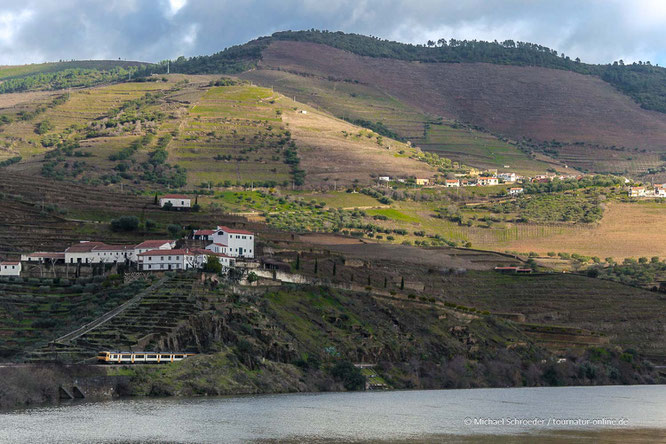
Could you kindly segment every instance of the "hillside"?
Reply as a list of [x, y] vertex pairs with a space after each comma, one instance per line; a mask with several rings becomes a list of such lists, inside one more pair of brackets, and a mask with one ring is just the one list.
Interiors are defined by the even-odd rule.
[[[623, 172], [627, 170], [643, 171], [661, 161], [653, 155], [666, 151], [666, 115], [642, 109], [628, 97], [619, 93], [599, 78], [556, 69], [469, 63], [423, 63], [361, 56], [326, 46], [305, 42], [280, 41], [269, 44], [258, 67], [283, 70], [305, 76], [312, 76], [370, 85], [406, 104], [426, 113], [454, 121], [467, 122], [520, 141], [535, 142], [537, 151], [547, 152], [562, 162], [590, 170]], [[646, 165], [642, 168], [631, 165], [642, 160]]]
[[35, 92], [19, 94], [0, 95], [0, 108], [3, 118], [0, 128], [0, 160], [21, 159], [20, 163], [9, 166], [12, 170], [87, 183], [121, 184], [140, 189], [242, 185], [253, 186], [315, 186], [371, 182], [379, 174], [432, 177], [436, 168], [414, 158], [418, 150], [374, 132], [334, 118], [329, 114], [294, 101], [270, 89], [257, 87], [247, 82], [210, 76], [171, 74], [152, 78], [148, 81], [127, 82], [77, 90], [66, 93]]
[[[468, 165], [533, 174], [547, 169], [621, 174], [649, 178], [666, 168], [666, 91], [666, 69], [646, 64], [589, 65], [539, 45], [521, 42], [440, 41], [415, 46], [352, 34], [312, 31], [276, 33], [211, 55], [172, 60], [171, 71], [189, 75], [188, 79], [199, 85], [199, 92], [181, 102], [196, 109], [196, 101], [218, 100], [209, 93], [202, 96], [205, 74], [232, 73], [301, 103], [294, 105], [266, 103], [267, 95], [256, 97], [275, 112], [310, 106], [393, 139], [410, 142], [419, 148]], [[160, 77], [145, 77], [154, 71], [164, 73], [166, 66], [110, 61], [83, 61], [1, 68], [3, 92], [31, 91], [31, 100], [11, 94], [0, 95], [0, 106], [9, 118], [23, 118], [58, 97], [44, 92], [74, 86], [85, 87], [137, 78], [142, 82], [125, 82], [127, 90], [158, 90], [169, 96], [175, 86], [169, 81], [157, 88]], [[210, 150], [210, 145], [246, 144], [256, 137], [279, 137], [274, 130], [263, 133], [257, 128], [239, 137], [217, 139], [191, 122], [198, 119], [217, 120], [230, 109], [216, 105], [202, 113], [192, 110], [161, 109], [182, 122], [162, 124], [160, 135], [185, 127], [189, 141], [174, 141], [175, 154], [169, 161], [192, 171], [186, 181], [190, 186], [211, 182], [245, 182], [251, 173], [260, 182], [291, 183], [294, 166], [273, 165], [264, 149], [249, 158], [246, 146], [230, 159], [224, 148], [214, 163], [199, 154]], [[183, 171], [148, 173], [158, 184], [182, 184]], [[4, 141], [5, 148], [15, 152], [16, 137], [26, 138], [25, 128]], [[266, 120], [266, 115], [252, 113], [250, 102], [243, 109], [252, 120]], [[121, 141], [116, 139], [111, 144], [101, 140], [102, 151], [112, 151]], [[315, 161], [344, 165], [335, 154]], [[73, 100], [70, 108], [85, 109], [88, 105]], [[201, 148], [190, 143], [195, 137], [206, 140]], [[244, 163], [251, 159], [267, 166], [250, 167]], [[36, 154], [37, 137], [31, 136], [33, 146], [28, 154]], [[412, 170], [405, 166], [392, 170], [399, 174]], [[145, 168], [124, 175], [146, 175]], [[376, 170], [376, 161], [360, 171]], [[180, 89], [193, 92], [192, 85], [179, 85]], [[116, 181], [118, 174], [99, 174]], [[88, 118], [105, 119], [104, 112]], [[314, 178], [318, 169], [311, 163]], [[162, 98], [173, 105], [179, 101]], [[349, 171], [347, 176], [358, 175], [357, 171]]]
[[[174, 68], [186, 72], [224, 72], [235, 53], [246, 69], [245, 77], [265, 86], [275, 86], [279, 91], [324, 108], [341, 118], [378, 119], [392, 131], [428, 150], [446, 153], [456, 161], [468, 155], [481, 166], [496, 166], [502, 162], [496, 154], [508, 153], [510, 158], [526, 153], [557, 168], [565, 165], [587, 171], [642, 175], [659, 171], [664, 165], [666, 111], [666, 69], [644, 63], [628, 65], [621, 64], [593, 65], [574, 60], [549, 48], [522, 42], [439, 41], [415, 46], [352, 34], [314, 31], [278, 32], [212, 56], [180, 60]], [[369, 112], [366, 106], [378, 100], [400, 111], [398, 119], [376, 108]], [[465, 148], [452, 146], [450, 135], [458, 136], [461, 123], [472, 129], [460, 139]], [[496, 134], [480, 147], [477, 139], [489, 136], [473, 132], [480, 129]], [[504, 149], [503, 138], [513, 139], [513, 147]], [[266, 74], [265, 70], [280, 70]]]

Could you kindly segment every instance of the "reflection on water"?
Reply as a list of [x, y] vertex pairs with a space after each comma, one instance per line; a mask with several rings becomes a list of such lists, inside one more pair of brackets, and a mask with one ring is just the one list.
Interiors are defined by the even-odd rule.
[[390, 441], [429, 442], [435, 440], [459, 442], [513, 442], [520, 441], [563, 442], [572, 440], [621, 442], [666, 440], [666, 386], [615, 386], [611, 387], [578, 387], [348, 393], [293, 394], [219, 398], [155, 399], [135, 399], [99, 403], [64, 405], [0, 414], [0, 442], [164, 442], [329, 441]]

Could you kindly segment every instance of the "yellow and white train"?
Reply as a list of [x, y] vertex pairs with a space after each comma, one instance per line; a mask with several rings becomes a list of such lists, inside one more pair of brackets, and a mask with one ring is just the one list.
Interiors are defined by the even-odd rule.
[[154, 364], [167, 363], [179, 361], [195, 355], [191, 353], [150, 352], [128, 352], [104, 351], [98, 353], [97, 357], [98, 363], [111, 364]]

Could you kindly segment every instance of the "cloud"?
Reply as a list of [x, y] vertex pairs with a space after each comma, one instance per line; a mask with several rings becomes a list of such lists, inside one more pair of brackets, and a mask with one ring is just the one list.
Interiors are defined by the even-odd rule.
[[666, 3], [661, 0], [589, 0], [582, 2], [575, 0], [465, 0], [419, 0], [283, 0], [279, 2], [254, 0], [110, 0], [103, 2], [91, 0], [25, 0], [17, 3], [5, 0], [0, 5], [0, 64], [15, 64], [65, 59], [118, 58], [147, 61], [212, 53], [279, 30], [316, 28], [360, 33], [406, 42], [417, 43], [444, 38], [491, 40], [511, 39], [539, 43], [588, 62], [605, 63], [620, 59], [630, 62], [640, 60], [666, 64]]

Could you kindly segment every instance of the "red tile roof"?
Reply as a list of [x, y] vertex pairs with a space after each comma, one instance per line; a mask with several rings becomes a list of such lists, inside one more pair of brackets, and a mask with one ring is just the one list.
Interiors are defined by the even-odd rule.
[[171, 243], [175, 241], [169, 240], [147, 240], [139, 244], [134, 247], [136, 249], [157, 249], [167, 243], [171, 245]]
[[104, 245], [99, 247], [95, 247], [93, 251], [119, 251], [132, 250], [136, 247], [133, 245], [110, 245], [106, 244]]
[[214, 243], [210, 245], [214, 245], [226, 247], [228, 246], [226, 244], [218, 243]]
[[192, 255], [192, 251], [185, 249], [174, 249], [170, 250], [152, 250], [144, 252], [139, 254], [139, 256], [150, 256], [181, 255]]
[[65, 255], [65, 253], [40, 252], [35, 252], [28, 255], [30, 257], [48, 258], [57, 259], [64, 259]]
[[81, 242], [81, 243], [73, 245], [66, 249], [65, 252], [70, 253], [82, 253], [96, 251], [122, 251], [134, 249], [134, 245], [109, 245], [102, 242]]
[[217, 231], [215, 230], [196, 230], [194, 233], [194, 235], [212, 235]]
[[4, 262], [0, 262], [0, 265], [20, 265], [20, 262], [18, 261], [2, 261]]
[[163, 196], [160, 198], [172, 199], [170, 198], [177, 199], [190, 199], [191, 201], [191, 197], [186, 195], [178, 194], [168, 194]]
[[67, 248], [64, 252], [73, 253], [78, 253], [91, 252], [96, 247], [100, 246], [104, 246], [105, 244], [101, 242], [81, 242], [81, 243], [73, 245]]
[[218, 230], [219, 229], [228, 233], [239, 234], [254, 235], [254, 233], [244, 230], [238, 229], [234, 229], [224, 226], [218, 226]]
[[202, 249], [193, 249], [192, 252], [198, 254], [208, 255], [220, 257], [231, 257], [227, 255], [222, 253], [216, 253], [210, 250]]

